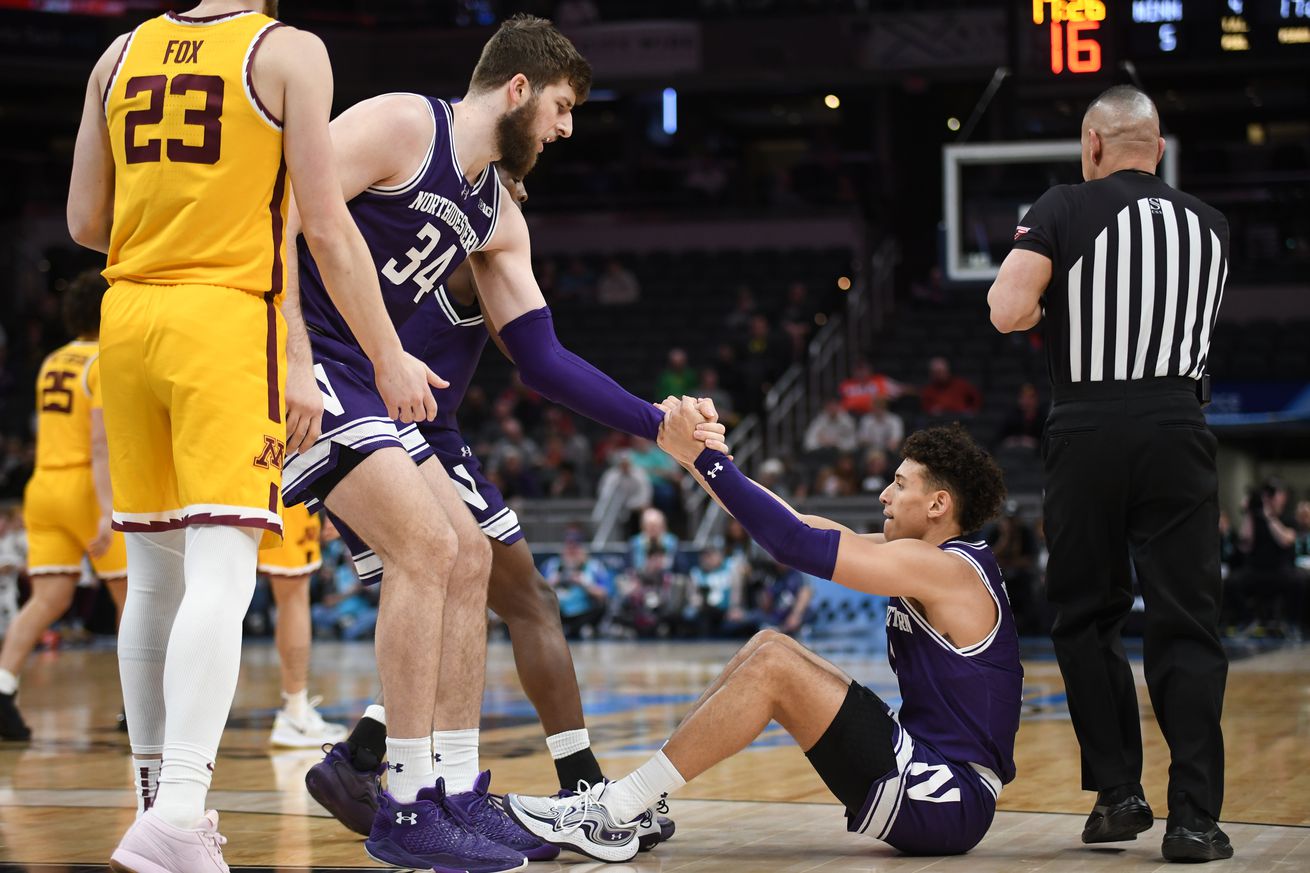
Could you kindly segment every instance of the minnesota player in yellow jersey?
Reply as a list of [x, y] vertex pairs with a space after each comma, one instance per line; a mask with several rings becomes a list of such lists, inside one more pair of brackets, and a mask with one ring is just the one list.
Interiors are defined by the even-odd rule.
[[105, 290], [104, 280], [93, 272], [75, 279], [63, 297], [63, 316], [68, 331], [78, 338], [51, 353], [42, 364], [37, 382], [37, 438], [35, 471], [25, 490], [23, 511], [28, 540], [27, 572], [32, 582], [32, 594], [9, 628], [0, 651], [0, 740], [29, 740], [30, 732], [15, 704], [19, 672], [40, 637], [69, 607], [82, 572], [84, 555], [90, 557], [95, 574], [105, 581], [121, 614], [127, 563], [122, 535], [110, 529], [111, 496], [102, 412], [98, 341], [101, 299]]
[[316, 708], [321, 698], [308, 696], [308, 678], [312, 633], [309, 588], [309, 578], [321, 565], [321, 523], [318, 515], [310, 512], [304, 504], [283, 508], [283, 543], [277, 548], [260, 550], [258, 571], [268, 577], [276, 610], [275, 642], [280, 661], [282, 707], [276, 715], [270, 738], [272, 746], [292, 748], [314, 748], [344, 740], [347, 733], [345, 726], [326, 722]]
[[[129, 594], [120, 630], [119, 662], [138, 787], [138, 817], [110, 859], [119, 872], [226, 871], [215, 814], [203, 804], [238, 676], [242, 619], [254, 587], [258, 545], [277, 545], [281, 535], [279, 485], [288, 422], [298, 438], [316, 432], [321, 408], [308, 363], [285, 370], [285, 324], [278, 310], [285, 274], [285, 219], [290, 185], [295, 187], [305, 236], [312, 244], [334, 301], [374, 365], [376, 385], [392, 416], [406, 422], [435, 415], [431, 386], [444, 384], [401, 348], [381, 300], [372, 259], [343, 201], [327, 127], [332, 97], [331, 68], [321, 41], [265, 15], [277, 11], [259, 0], [206, 0], [187, 12], [156, 17], [114, 41], [91, 72], [77, 141], [68, 204], [68, 225], [75, 241], [108, 254], [105, 275], [111, 283], [102, 310], [101, 372], [114, 499], [114, 527], [126, 533]], [[284, 400], [289, 382], [301, 399], [289, 410]]]

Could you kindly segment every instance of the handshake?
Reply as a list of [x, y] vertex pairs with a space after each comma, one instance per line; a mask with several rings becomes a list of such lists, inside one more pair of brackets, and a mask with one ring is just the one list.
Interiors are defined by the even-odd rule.
[[707, 447], [729, 455], [728, 447], [724, 441], [726, 428], [718, 419], [718, 414], [709, 398], [693, 398], [684, 396], [680, 399], [671, 396], [656, 404], [665, 414], [659, 429], [657, 443], [659, 447], [685, 467], [690, 469], [701, 452]]

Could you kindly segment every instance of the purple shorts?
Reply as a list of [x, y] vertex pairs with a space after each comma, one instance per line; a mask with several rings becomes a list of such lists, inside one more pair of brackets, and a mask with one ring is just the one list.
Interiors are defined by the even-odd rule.
[[321, 436], [315, 444], [301, 452], [287, 457], [283, 469], [283, 499], [288, 506], [303, 503], [313, 512], [320, 507], [322, 499], [360, 457], [383, 448], [394, 447], [404, 448], [417, 463], [421, 463], [434, 453], [415, 424], [399, 424], [392, 420], [374, 385], [372, 365], [360, 350], [310, 332], [315, 374], [324, 402]]
[[944, 855], [967, 852], [979, 843], [991, 825], [1002, 782], [998, 776], [981, 766], [948, 761], [933, 747], [917, 741], [898, 724], [894, 733], [896, 768], [871, 786], [863, 808], [848, 820], [848, 830], [875, 837], [908, 854]]
[[[507, 505], [499, 489], [485, 477], [478, 459], [455, 428], [435, 422], [423, 422], [418, 425], [418, 431], [425, 440], [429, 456], [435, 454], [463, 500], [485, 535], [508, 546], [524, 538], [516, 514]], [[350, 550], [362, 584], [373, 584], [381, 581], [383, 573], [381, 560], [353, 531], [338, 522], [337, 526], [346, 545]]]

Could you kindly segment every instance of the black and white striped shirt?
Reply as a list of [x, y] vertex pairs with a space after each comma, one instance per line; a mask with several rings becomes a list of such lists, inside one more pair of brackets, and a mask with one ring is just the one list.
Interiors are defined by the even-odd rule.
[[1155, 175], [1127, 169], [1090, 183], [1053, 187], [1034, 204], [1016, 229], [1014, 247], [1035, 251], [1052, 259], [1052, 277], [1043, 299], [1049, 367], [1053, 384], [1177, 377], [1201, 378], [1228, 273], [1229, 230], [1224, 215], [1196, 198], [1172, 188]]

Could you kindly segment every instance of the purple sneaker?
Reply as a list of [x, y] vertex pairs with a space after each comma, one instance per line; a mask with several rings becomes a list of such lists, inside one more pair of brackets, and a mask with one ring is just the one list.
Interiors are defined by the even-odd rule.
[[560, 849], [540, 840], [522, 828], [509, 817], [501, 805], [501, 797], [489, 793], [490, 770], [480, 773], [471, 791], [445, 795], [445, 807], [467, 830], [475, 832], [500, 845], [523, 854], [530, 861], [550, 861], [558, 856]]
[[385, 791], [379, 793], [379, 807], [373, 821], [372, 831], [364, 846], [369, 857], [379, 862], [413, 870], [431, 870], [435, 873], [500, 873], [526, 868], [527, 860], [521, 853], [497, 844], [477, 833], [466, 830], [447, 809], [443, 781], [438, 779], [436, 787], [421, 789], [415, 803], [401, 804]]
[[333, 745], [324, 745], [325, 759], [308, 770], [305, 776], [305, 784], [311, 796], [337, 820], [351, 830], [366, 837], [370, 834], [378, 807], [379, 777], [386, 765], [380, 765], [376, 770], [360, 771], [354, 766], [346, 742], [340, 742]]

